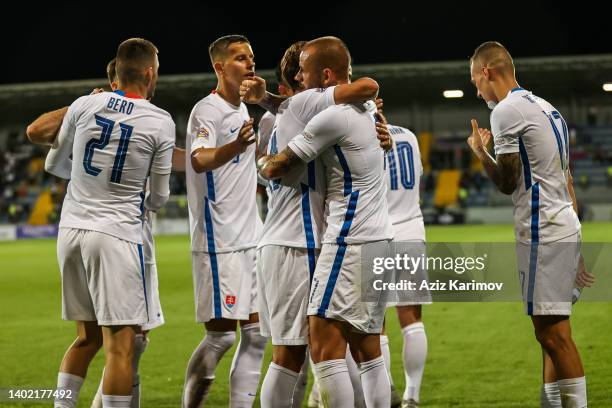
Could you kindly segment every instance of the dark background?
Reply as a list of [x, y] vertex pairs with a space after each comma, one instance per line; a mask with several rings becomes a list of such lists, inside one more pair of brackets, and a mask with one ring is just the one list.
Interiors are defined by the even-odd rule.
[[3, 44], [0, 83], [12, 83], [97, 78], [105, 77], [105, 65], [114, 55], [118, 44], [124, 39], [135, 36], [144, 37], [154, 42], [160, 50], [160, 74], [212, 72], [206, 48], [214, 39], [225, 34], [238, 33], [246, 35], [253, 44], [258, 69], [273, 68], [287, 46], [296, 40], [309, 39], [324, 35], [336, 35], [343, 39], [350, 48], [355, 64], [456, 60], [467, 59], [477, 45], [486, 40], [497, 40], [503, 43], [515, 57], [607, 53], [612, 52], [612, 34], [603, 3], [575, 2], [570, 5], [552, 1], [510, 2], [475, 1], [450, 4], [438, 1], [368, 2], [254, 2], [244, 3], [227, 1], [190, 3], [174, 2], [159, 3], [145, 2], [129, 5], [120, 2], [59, 4], [37, 5], [28, 1], [4, 11], [0, 32]]

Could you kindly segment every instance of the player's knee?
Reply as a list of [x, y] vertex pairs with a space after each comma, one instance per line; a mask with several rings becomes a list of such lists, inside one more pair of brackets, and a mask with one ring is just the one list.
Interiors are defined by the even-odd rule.
[[274, 346], [273, 351], [273, 356], [272, 361], [276, 364], [286, 368], [290, 369], [295, 372], [299, 372], [305, 360], [306, 356], [306, 350], [307, 346], [303, 345], [297, 346]]
[[73, 344], [73, 347], [91, 349], [92, 351], [96, 351], [100, 349], [103, 344], [103, 340], [102, 336], [94, 333], [79, 333], [76, 340]]
[[407, 326], [421, 321], [422, 317], [422, 313], [420, 304], [415, 306], [398, 306], [397, 309], [399, 319], [402, 327], [406, 327]]
[[545, 350], [550, 353], [562, 352], [568, 350], [572, 347], [573, 342], [571, 338], [570, 334], [560, 330], [545, 330], [547, 331], [536, 332], [536, 337], [538, 341]]
[[337, 342], [332, 339], [319, 339], [316, 341], [311, 341], [310, 350], [312, 360], [316, 363], [323, 361], [338, 359], [343, 359], [346, 355], [346, 345], [343, 345]]
[[234, 344], [236, 340], [236, 331], [226, 331], [222, 332], [212, 331], [208, 331], [206, 335], [206, 341], [211, 347], [215, 349], [220, 353], [224, 353], [231, 348]]

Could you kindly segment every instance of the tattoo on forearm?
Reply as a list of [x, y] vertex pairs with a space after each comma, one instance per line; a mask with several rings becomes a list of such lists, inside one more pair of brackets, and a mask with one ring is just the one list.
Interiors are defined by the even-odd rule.
[[277, 114], [280, 105], [286, 98], [266, 92], [266, 94], [262, 100], [258, 105], [273, 114]]
[[296, 165], [303, 161], [287, 146], [282, 152], [274, 156], [270, 159], [266, 165], [266, 167], [273, 171], [275, 174], [280, 173], [284, 174], [290, 171]]
[[520, 161], [518, 153], [504, 154], [499, 155], [497, 161], [494, 159], [487, 153], [484, 157], [482, 161], [485, 170], [490, 178], [501, 192], [505, 194], [512, 194], [517, 187], [520, 174]]

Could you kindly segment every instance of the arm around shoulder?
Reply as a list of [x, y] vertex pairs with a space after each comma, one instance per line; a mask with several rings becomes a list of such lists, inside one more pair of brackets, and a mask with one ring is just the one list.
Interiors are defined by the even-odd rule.
[[378, 83], [373, 79], [367, 77], [363, 77], [351, 83], [336, 86], [334, 90], [334, 99], [336, 104], [351, 103], [356, 103], [365, 101], [369, 99], [374, 99], [378, 95], [379, 87]]

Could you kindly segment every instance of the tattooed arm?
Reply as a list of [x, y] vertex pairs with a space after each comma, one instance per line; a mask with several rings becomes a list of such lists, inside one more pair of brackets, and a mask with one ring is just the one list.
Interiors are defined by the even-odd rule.
[[304, 162], [288, 147], [276, 155], [267, 155], [260, 158], [257, 162], [258, 173], [264, 178], [268, 180], [280, 178], [289, 173], [290, 173], [300, 166], [304, 165]]
[[491, 132], [487, 129], [479, 128], [476, 120], [472, 119], [472, 133], [468, 139], [468, 143], [474, 153], [482, 163], [485, 170], [490, 178], [502, 193], [509, 195], [513, 193], [517, 187], [520, 176], [520, 162], [519, 153], [515, 153], [497, 154], [497, 161], [489, 154], [486, 146], [491, 138]]

